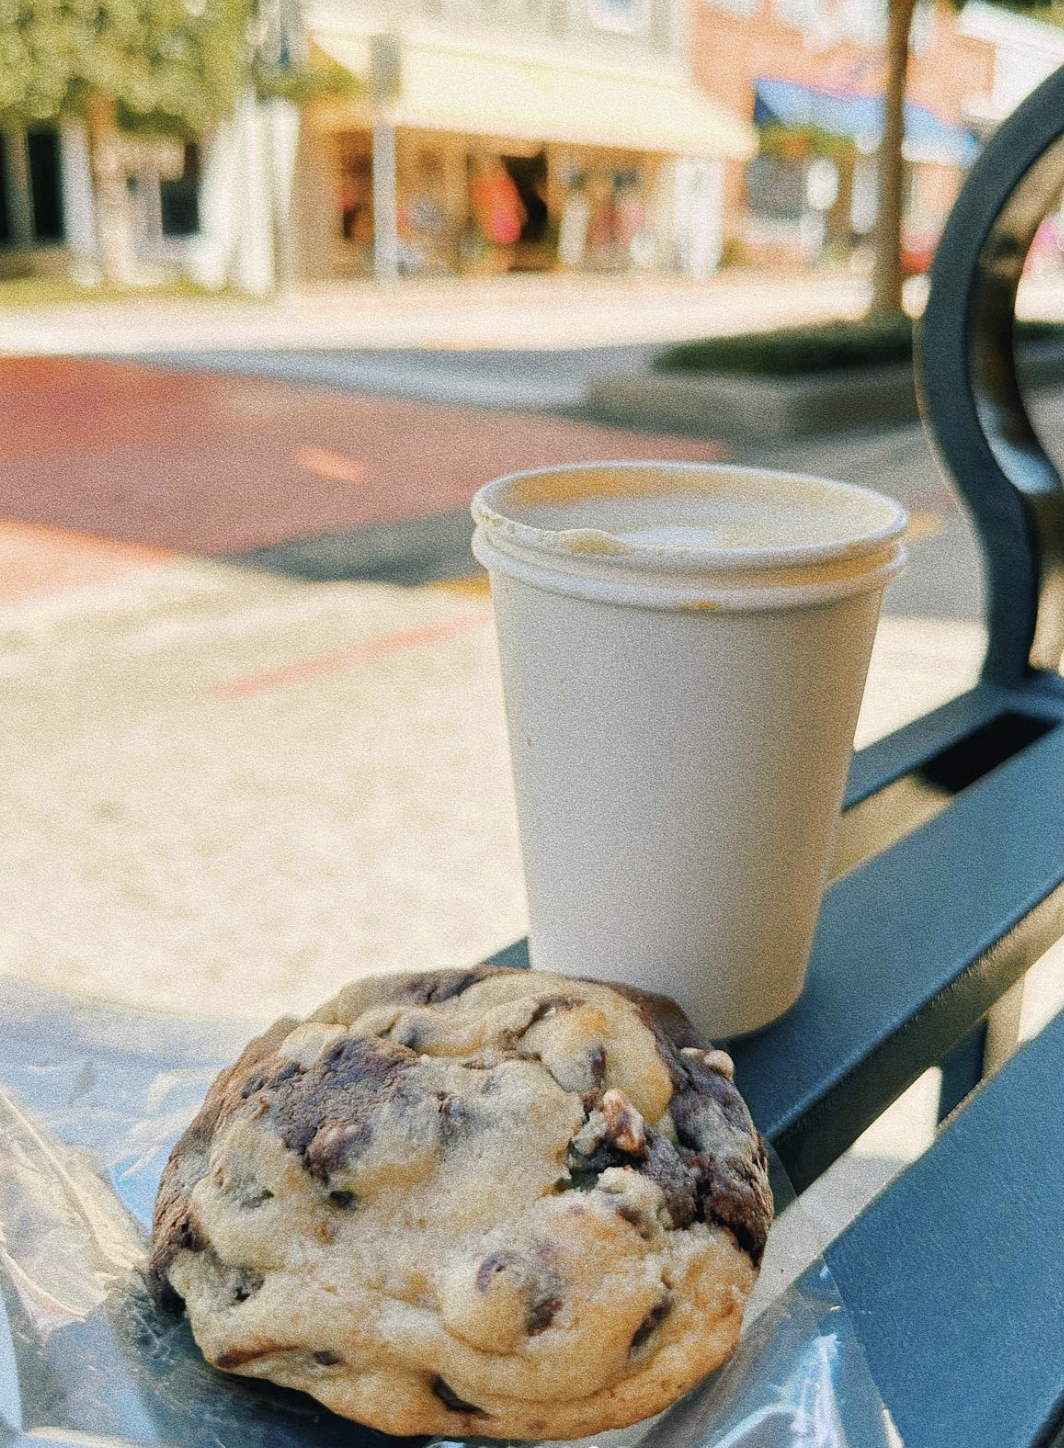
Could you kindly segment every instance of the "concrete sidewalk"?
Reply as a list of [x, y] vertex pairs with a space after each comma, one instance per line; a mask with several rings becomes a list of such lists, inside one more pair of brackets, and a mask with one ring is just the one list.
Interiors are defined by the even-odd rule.
[[[309, 584], [213, 562], [181, 561], [151, 565], [109, 583], [0, 605], [0, 711], [9, 724], [0, 741], [0, 970], [127, 1002], [209, 1014], [265, 1013], [306, 1010], [352, 976], [381, 969], [470, 963], [524, 933], [525, 915], [490, 603], [480, 580], [413, 589], [373, 583]], [[978, 625], [886, 618], [880, 631], [859, 738], [863, 743], [962, 689], [975, 674], [983, 635]]]
[[[467, 500], [477, 485], [499, 470], [582, 456], [712, 457], [708, 444], [608, 432], [562, 419], [385, 402], [249, 379], [166, 375], [127, 364], [29, 358], [0, 367], [0, 399], [8, 404], [0, 504], [0, 699], [6, 715], [0, 837], [0, 968], [124, 999], [206, 1011], [242, 1010], [249, 991], [265, 1010], [304, 1009], [350, 974], [408, 964], [471, 960], [517, 937], [525, 926], [488, 601], [469, 575]], [[966, 686], [978, 662], [981, 627], [942, 619], [887, 618], [882, 629], [860, 738], [892, 729]], [[928, 541], [914, 546], [913, 576], [956, 521], [936, 495], [923, 508], [919, 439], [908, 435], [854, 444], [843, 474], [889, 486], [911, 505]], [[447, 569], [423, 566], [446, 532]], [[448, 587], [395, 586], [444, 574]], [[789, 459], [827, 472], [829, 457]]]
[[220, 350], [297, 349], [539, 349], [656, 343], [769, 328], [790, 322], [860, 314], [868, 304], [868, 282], [843, 274], [788, 277], [776, 281], [759, 273], [726, 272], [702, 282], [640, 276], [520, 275], [478, 279], [408, 280], [391, 288], [357, 282], [325, 286], [267, 301], [235, 297], [94, 299], [35, 307], [5, 307], [0, 285], [0, 355], [129, 355]]
[[[769, 329], [799, 322], [861, 316], [871, 299], [869, 282], [843, 271], [777, 276], [763, 272], [729, 270], [699, 282], [641, 275], [585, 276], [557, 273], [489, 278], [408, 279], [393, 287], [354, 281], [313, 287], [277, 298], [128, 296], [32, 306], [6, 305], [0, 283], [0, 355], [136, 355], [214, 352], [341, 350], [535, 351], [636, 346]], [[1064, 321], [1064, 281], [1027, 277], [1020, 287], [1019, 315]], [[915, 314], [922, 304], [922, 287], [911, 285], [907, 303]]]

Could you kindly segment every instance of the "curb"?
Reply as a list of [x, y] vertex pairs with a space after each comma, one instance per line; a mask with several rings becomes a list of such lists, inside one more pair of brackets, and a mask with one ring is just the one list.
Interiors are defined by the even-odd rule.
[[[902, 364], [771, 378], [723, 373], [697, 375], [648, 372], [638, 376], [600, 378], [589, 387], [581, 414], [593, 420], [702, 437], [723, 437], [744, 440], [783, 439], [903, 425], [919, 419], [911, 366]], [[1055, 345], [1030, 349], [1020, 360], [1021, 383], [1034, 388], [1064, 382], [1064, 349]]]

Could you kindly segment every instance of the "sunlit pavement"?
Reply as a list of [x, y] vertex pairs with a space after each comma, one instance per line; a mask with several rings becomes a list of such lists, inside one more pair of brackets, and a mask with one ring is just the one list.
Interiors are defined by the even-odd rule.
[[[181, 561], [153, 566], [107, 584], [43, 594], [0, 606], [0, 709], [6, 722], [1, 745], [0, 909], [3, 967], [16, 974], [125, 1000], [213, 1014], [304, 1010], [348, 977], [368, 970], [472, 961], [524, 932], [524, 911], [489, 599], [476, 585], [404, 587], [367, 583], [309, 584], [214, 562]], [[888, 620], [881, 633], [861, 733], [862, 742], [956, 692], [975, 672], [981, 643], [979, 626]]]
[[224, 349], [344, 348], [538, 349], [638, 344], [772, 327], [782, 323], [861, 314], [870, 295], [867, 281], [840, 274], [770, 278], [761, 273], [728, 272], [699, 283], [648, 276], [519, 275], [479, 279], [407, 280], [390, 289], [356, 282], [317, 287], [298, 294], [260, 300], [243, 297], [191, 298], [142, 297], [68, 302], [32, 307], [5, 306], [0, 285], [0, 355], [120, 355]]
[[[0, 852], [4, 968], [135, 1001], [241, 1013], [251, 992], [262, 1011], [304, 1008], [350, 973], [405, 964], [471, 960], [521, 934], [524, 918], [488, 598], [468, 552], [468, 498], [494, 472], [565, 459], [616, 456], [716, 457], [715, 444], [601, 429], [559, 418], [389, 402], [259, 380], [167, 374], [125, 364], [35, 359], [0, 364], [0, 518], [0, 689], [7, 728]], [[962, 689], [978, 670], [979, 623], [904, 616], [883, 623], [858, 742], [885, 732]], [[912, 508], [933, 471], [913, 430], [840, 444], [808, 444], [790, 463], [891, 485]], [[935, 506], [917, 507], [912, 572], [962, 524], [948, 494], [928, 495]]]
[[[306, 1006], [349, 974], [393, 964], [471, 958], [521, 932], [523, 917], [488, 601], [468, 551], [470, 495], [495, 472], [564, 460], [645, 454], [647, 439], [567, 420], [383, 401], [267, 381], [169, 374], [124, 363], [18, 358], [0, 366], [0, 692], [9, 706], [0, 837], [3, 969], [111, 996], [212, 1012]], [[330, 576], [454, 578], [447, 590], [352, 581], [310, 585], [286, 574]], [[682, 459], [718, 456], [714, 443], [653, 438], [654, 454]]]
[[[522, 933], [524, 920], [488, 599], [468, 551], [468, 498], [494, 473], [555, 461], [616, 455], [708, 459], [722, 454], [716, 444], [599, 428], [553, 416], [439, 407], [230, 376], [176, 375], [124, 363], [25, 358], [0, 364], [0, 564], [0, 682], [8, 728], [0, 870], [5, 968], [131, 999], [240, 1013], [251, 989], [264, 1010], [305, 1007], [348, 973], [406, 963], [472, 959]], [[879, 642], [861, 738], [884, 732], [962, 688], [977, 667], [980, 627], [927, 620], [889, 620]], [[822, 468], [841, 460], [881, 481], [892, 467], [909, 504], [928, 464], [907, 434], [805, 452], [794, 464]], [[914, 543], [914, 561], [948, 531], [944, 523]], [[184, 963], [196, 962], [196, 998], [189, 1001]]]

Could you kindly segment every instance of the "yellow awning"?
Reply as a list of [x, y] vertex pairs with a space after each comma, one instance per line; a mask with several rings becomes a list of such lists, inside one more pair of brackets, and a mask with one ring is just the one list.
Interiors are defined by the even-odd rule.
[[[401, 95], [389, 106], [388, 117], [398, 126], [532, 142], [555, 142], [701, 158], [749, 158], [758, 145], [753, 126], [725, 111], [688, 82], [649, 74], [600, 71], [553, 61], [446, 48], [419, 41], [401, 44]], [[326, 55], [368, 83], [370, 65], [368, 36], [316, 31], [312, 41]], [[369, 123], [368, 103], [325, 108], [326, 124]]]

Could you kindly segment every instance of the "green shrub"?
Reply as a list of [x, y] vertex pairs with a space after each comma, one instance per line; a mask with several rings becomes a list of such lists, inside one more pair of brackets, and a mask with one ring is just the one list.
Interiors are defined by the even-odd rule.
[[907, 317], [880, 320], [842, 321], [694, 341], [669, 348], [655, 359], [654, 369], [663, 372], [716, 371], [749, 374], [791, 375], [812, 370], [830, 370], [910, 360], [912, 353], [912, 325]]
[[[810, 371], [825, 371], [910, 363], [912, 358], [912, 323], [906, 316], [820, 323], [683, 343], [667, 349], [654, 359], [654, 370], [667, 373], [720, 372], [753, 375], [789, 376]], [[1026, 340], [1064, 339], [1064, 328], [1053, 322], [1019, 322], [1017, 336]]]

